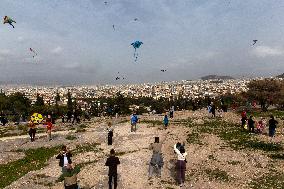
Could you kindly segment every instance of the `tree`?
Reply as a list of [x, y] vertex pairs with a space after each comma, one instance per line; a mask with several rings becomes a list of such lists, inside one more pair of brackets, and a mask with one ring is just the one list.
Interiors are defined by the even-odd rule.
[[278, 101], [280, 94], [281, 96], [281, 91], [283, 87], [283, 82], [277, 80], [271, 79], [265, 79], [263, 80], [257, 80], [251, 81], [248, 85], [249, 90], [247, 92], [248, 99], [253, 100], [257, 100], [260, 105], [262, 110], [265, 111], [266, 111], [270, 104], [277, 103], [277, 99]]
[[73, 106], [72, 97], [70, 92], [68, 89], [67, 98], [67, 110], [70, 114], [70, 111], [72, 114], [73, 110]]
[[44, 102], [43, 97], [42, 97], [38, 94], [37, 93], [37, 98], [35, 104], [33, 105], [38, 106], [44, 106]]

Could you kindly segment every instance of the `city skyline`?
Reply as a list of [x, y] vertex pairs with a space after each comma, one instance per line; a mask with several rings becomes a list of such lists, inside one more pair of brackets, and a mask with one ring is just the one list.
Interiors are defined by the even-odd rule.
[[[29, 0], [24, 2], [19, 0], [12, 1], [4, 0], [0, 6], [0, 12], [16, 20], [15, 29], [7, 24], [0, 24], [0, 83], [5, 84], [13, 83], [38, 84], [60, 84], [64, 85], [81, 84], [118, 84], [171, 81], [198, 79], [203, 76], [212, 74], [221, 75], [227, 75], [237, 78], [263, 76], [270, 77], [283, 73], [284, 67], [282, 63], [284, 59], [284, 39], [282, 34], [284, 30], [282, 22], [284, 18], [284, 2], [280, 0], [265, 1], [261, 0], [241, 1], [217, 0], [207, 1], [195, 0], [191, 1], [143, 0], [132, 0], [110, 1], [106, 4], [102, 1], [97, 0], [75, 1], [43, 1]], [[135, 40], [141, 40], [144, 44], [138, 49], [139, 57], [136, 63], [133, 56], [134, 50], [130, 44]], [[28, 48], [34, 49], [38, 54], [34, 59]], [[115, 81], [117, 76], [127, 79]], [[258, 40], [254, 46], [253, 40]], [[167, 71], [161, 73], [162, 69]]]

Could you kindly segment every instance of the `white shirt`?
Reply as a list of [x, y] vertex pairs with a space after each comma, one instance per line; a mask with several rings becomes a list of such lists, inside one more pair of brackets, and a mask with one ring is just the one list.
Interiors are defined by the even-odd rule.
[[68, 160], [66, 154], [64, 154], [64, 166], [65, 168], [68, 164]]
[[176, 143], [174, 146], [174, 150], [177, 154], [178, 156], [178, 160], [183, 160], [183, 162], [186, 158], [187, 154], [186, 152], [182, 154], [183, 153], [179, 153], [181, 152], [176, 148]]

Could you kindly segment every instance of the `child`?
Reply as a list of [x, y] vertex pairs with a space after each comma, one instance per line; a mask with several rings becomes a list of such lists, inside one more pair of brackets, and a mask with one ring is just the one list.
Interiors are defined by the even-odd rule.
[[264, 118], [260, 118], [262, 119], [258, 122], [257, 127], [257, 133], [262, 134], [265, 127], [265, 125]]
[[117, 165], [121, 164], [120, 163], [119, 158], [115, 156], [115, 152], [114, 149], [111, 149], [110, 153], [110, 157], [108, 157], [106, 162], [105, 165], [109, 167], [109, 174], [108, 172], [109, 180], [109, 188], [111, 189], [112, 187], [112, 177], [114, 180], [114, 189], [117, 189]]
[[131, 117], [131, 132], [136, 132], [137, 128], [138, 117], [137, 116], [135, 112], [134, 111]]
[[51, 120], [50, 121], [49, 117], [44, 125], [46, 125], [47, 131], [47, 138], [49, 141], [52, 140], [51, 137], [51, 133], [53, 126]]
[[7, 16], [3, 16], [5, 17], [2, 19], [4, 19], [3, 24], [9, 23], [7, 24], [9, 24], [14, 28], [15, 28], [13, 24], [12, 25], [13, 22], [16, 23], [14, 20]]
[[166, 129], [167, 129], [169, 122], [168, 117], [169, 116], [165, 115], [163, 121], [165, 128]]

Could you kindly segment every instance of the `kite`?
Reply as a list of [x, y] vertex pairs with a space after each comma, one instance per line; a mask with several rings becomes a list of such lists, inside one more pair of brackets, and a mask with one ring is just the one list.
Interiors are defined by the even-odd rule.
[[118, 80], [121, 78], [117, 77], [114, 79]]
[[4, 19], [3, 24], [9, 23], [7, 24], [9, 24], [14, 28], [15, 28], [13, 24], [12, 25], [13, 21], [15, 23], [17, 22], [15, 21], [9, 17], [8, 16], [4, 16], [3, 21]]
[[258, 40], [253, 40], [253, 45], [255, 45]]
[[113, 29], [114, 31], [115, 29], [115, 25], [112, 25]]
[[140, 41], [136, 41], [131, 44], [135, 50], [134, 55], [135, 59], [135, 63], [137, 61], [138, 57], [138, 53], [136, 53], [136, 49], [137, 49], [144, 43]]
[[106, 1], [104, 3], [106, 6], [108, 2]]
[[37, 57], [37, 54], [31, 47], [30, 50], [33, 54], [33, 59], [36, 55]]
[[134, 18], [134, 21], [138, 21], [138, 18]]
[[31, 117], [31, 121], [34, 123], [38, 124], [42, 122], [43, 120], [43, 116], [42, 115], [38, 113], [34, 113]]
[[166, 72], [168, 70], [162, 69], [161, 72]]

